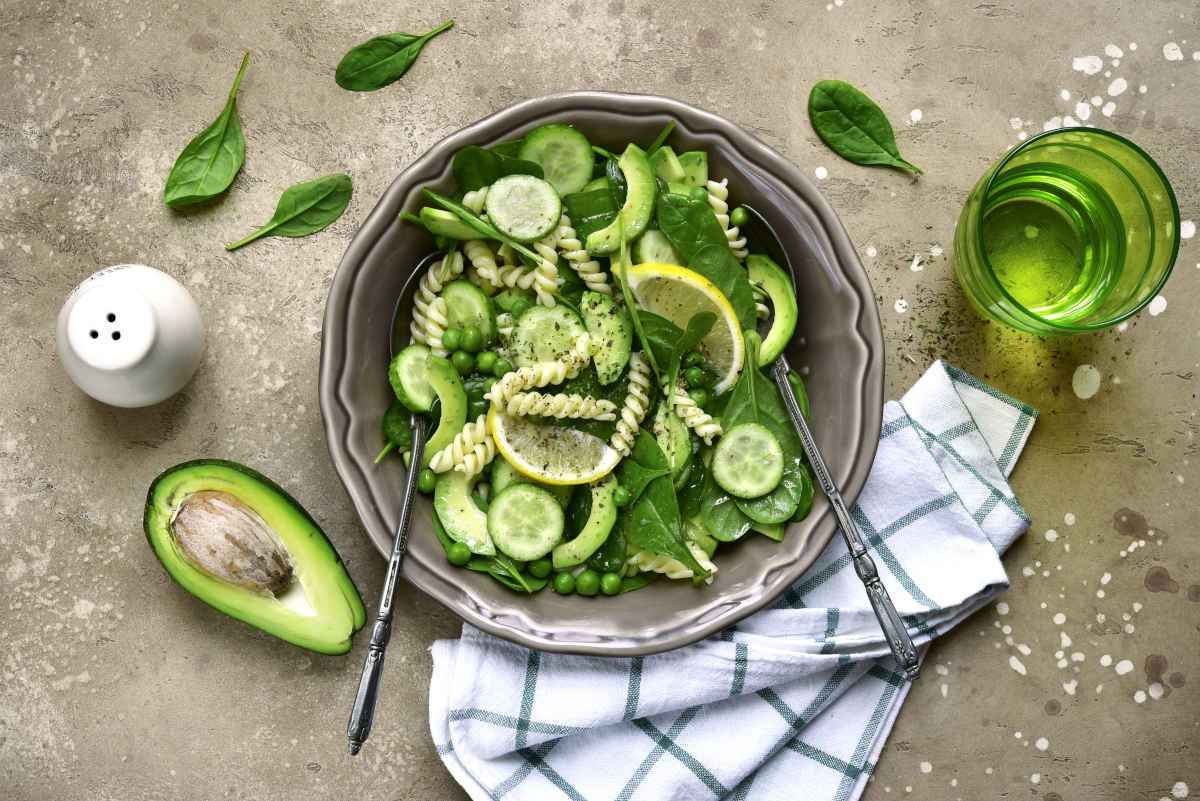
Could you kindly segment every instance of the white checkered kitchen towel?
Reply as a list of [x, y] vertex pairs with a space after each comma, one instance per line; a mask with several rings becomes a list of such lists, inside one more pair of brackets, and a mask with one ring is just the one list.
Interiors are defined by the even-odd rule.
[[[447, 768], [475, 801], [506, 798], [518, 801], [660, 801], [678, 799], [849, 801], [860, 796], [910, 686], [894, 664], [841, 538], [836, 536], [817, 561], [776, 605], [701, 643], [641, 659], [568, 656], [530, 651], [464, 625], [461, 640], [434, 642], [430, 701], [431, 733]], [[887, 402], [874, 468], [853, 510], [890, 593], [920, 647], [988, 603], [1008, 585], [999, 555], [1027, 528], [1029, 522], [1007, 482], [1038, 412], [939, 360], [899, 402]]]

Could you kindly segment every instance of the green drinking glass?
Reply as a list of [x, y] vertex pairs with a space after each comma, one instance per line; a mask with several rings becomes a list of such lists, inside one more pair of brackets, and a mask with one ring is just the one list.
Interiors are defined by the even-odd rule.
[[1179, 209], [1172, 188], [1158, 165], [1134, 143], [1116, 134], [1093, 128], [1066, 128], [1038, 134], [1010, 151], [975, 185], [959, 218], [955, 236], [955, 273], [968, 298], [981, 314], [1018, 329], [1040, 335], [1092, 332], [1111, 327], [1140, 311], [1166, 282], [1178, 253], [1180, 230]]

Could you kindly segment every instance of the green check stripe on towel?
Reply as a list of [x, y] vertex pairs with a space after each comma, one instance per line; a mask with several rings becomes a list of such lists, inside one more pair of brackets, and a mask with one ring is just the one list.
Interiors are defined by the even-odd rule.
[[[631, 659], [569, 656], [534, 652], [464, 626], [461, 640], [434, 642], [429, 721], [435, 746], [450, 772], [475, 801], [510, 799], [517, 801], [656, 801], [663, 798], [759, 800], [797, 798], [797, 787], [809, 801], [854, 801], [863, 790], [910, 686], [894, 664], [841, 538], [836, 538], [780, 601], [708, 640], [669, 653]], [[1038, 412], [953, 367], [937, 361], [900, 401], [885, 405], [879, 449], [869, 478], [852, 511], [861, 526], [890, 593], [920, 647], [960, 622], [1008, 587], [999, 556], [1028, 527], [1028, 518], [1006, 481], [1030, 434]]]

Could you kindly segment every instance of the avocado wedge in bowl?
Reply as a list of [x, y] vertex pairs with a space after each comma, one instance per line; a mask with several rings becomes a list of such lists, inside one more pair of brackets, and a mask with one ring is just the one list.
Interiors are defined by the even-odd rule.
[[302, 648], [325, 654], [348, 653], [352, 635], [363, 626], [366, 616], [361, 596], [324, 532], [295, 499], [266, 477], [238, 463], [221, 460], [197, 460], [173, 466], [157, 477], [149, 489], [143, 520], [146, 536], [165, 570], [177, 584], [217, 610]]

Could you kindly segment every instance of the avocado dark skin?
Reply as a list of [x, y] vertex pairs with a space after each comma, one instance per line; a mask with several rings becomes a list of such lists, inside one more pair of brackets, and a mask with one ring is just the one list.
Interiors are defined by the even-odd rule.
[[363, 626], [366, 616], [361, 597], [332, 544], [312, 517], [285, 490], [249, 467], [225, 460], [195, 460], [171, 467], [156, 478], [148, 492], [143, 522], [147, 539], [165, 570], [178, 585], [216, 609], [293, 644], [319, 653], [340, 654], [350, 650], [352, 634]]

